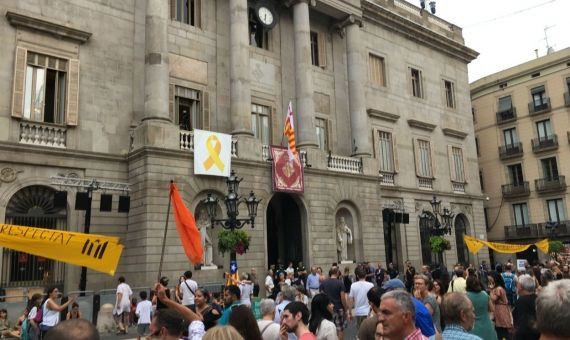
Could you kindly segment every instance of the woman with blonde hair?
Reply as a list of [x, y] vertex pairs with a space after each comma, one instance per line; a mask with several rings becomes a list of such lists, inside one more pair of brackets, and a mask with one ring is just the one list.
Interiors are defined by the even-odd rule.
[[230, 326], [217, 326], [208, 330], [203, 337], [203, 340], [245, 340], [240, 334], [234, 327]]

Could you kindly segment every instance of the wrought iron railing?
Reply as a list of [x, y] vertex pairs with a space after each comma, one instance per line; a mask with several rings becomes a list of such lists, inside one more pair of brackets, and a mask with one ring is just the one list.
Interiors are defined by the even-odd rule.
[[517, 197], [528, 196], [530, 193], [529, 181], [524, 181], [523, 182], [516, 184], [506, 184], [502, 185], [502, 193], [505, 198]]
[[536, 191], [540, 193], [566, 190], [565, 176], [559, 176], [555, 178], [544, 178], [536, 179], [535, 182]]
[[497, 112], [496, 114], [497, 124], [500, 124], [516, 120], [517, 118], [516, 109], [515, 107], [511, 107], [510, 109], [502, 111]]
[[516, 142], [518, 143], [509, 144], [501, 146], [499, 146], [499, 153], [500, 159], [506, 159], [521, 156], [523, 153], [523, 147], [521, 142]]
[[528, 102], [529, 115], [532, 115], [545, 113], [550, 111], [551, 109], [550, 99], [548, 96], [545, 101], [545, 102], [538, 104], [533, 101], [529, 103]]
[[533, 152], [539, 152], [551, 150], [558, 148], [558, 141], [556, 133], [551, 135], [532, 139], [532, 146]]

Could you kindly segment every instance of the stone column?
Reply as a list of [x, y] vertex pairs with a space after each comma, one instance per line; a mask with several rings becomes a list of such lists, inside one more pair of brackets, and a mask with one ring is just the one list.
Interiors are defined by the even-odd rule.
[[250, 71], [248, 13], [247, 0], [229, 0], [230, 12], [230, 106], [232, 129], [232, 134], [237, 135], [253, 135], [251, 125], [251, 104]]
[[295, 118], [297, 119], [297, 123], [296, 130], [298, 147], [317, 147], [314, 117], [313, 84], [311, 56], [310, 31], [309, 6], [307, 0], [299, 0], [294, 5], [293, 10], [294, 32], [295, 58], [295, 72], [296, 98]]
[[348, 77], [349, 108], [353, 145], [352, 156], [358, 156], [371, 157], [371, 132], [366, 110], [365, 89], [364, 85], [366, 80], [365, 68], [361, 48], [362, 43], [361, 36], [361, 21], [351, 17], [351, 21], [346, 28]]
[[162, 0], [147, 0], [146, 5], [145, 30], [145, 85], [144, 116], [141, 120], [159, 120], [170, 122], [169, 105], [169, 72], [168, 37], [169, 6], [168, 1]]

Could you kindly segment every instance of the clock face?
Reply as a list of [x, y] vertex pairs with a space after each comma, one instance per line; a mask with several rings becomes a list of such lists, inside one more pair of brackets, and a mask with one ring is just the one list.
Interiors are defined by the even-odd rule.
[[272, 11], [266, 7], [260, 7], [258, 10], [258, 16], [260, 20], [263, 24], [268, 26], [272, 25], [274, 21], [274, 17]]

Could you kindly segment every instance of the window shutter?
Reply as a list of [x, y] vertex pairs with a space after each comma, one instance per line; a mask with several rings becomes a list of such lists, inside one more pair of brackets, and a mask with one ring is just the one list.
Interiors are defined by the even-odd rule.
[[379, 132], [378, 130], [373, 128], [372, 131], [372, 136], [373, 146], [372, 150], [373, 154], [373, 158], [375, 158], [379, 159], [379, 135], [378, 137]]
[[78, 125], [79, 105], [79, 59], [70, 59], [69, 62], [68, 74], [68, 78], [67, 109], [67, 115], [66, 124], [74, 126]]
[[176, 111], [175, 102], [175, 85], [173, 84], [169, 84], [169, 110], [170, 118], [173, 123], [177, 123]]
[[327, 54], [326, 47], [326, 36], [323, 32], [319, 32], [317, 36], [318, 44], [318, 63], [320, 67], [325, 68], [327, 60], [326, 55]]
[[199, 28], [201, 28], [202, 27], [201, 22], [202, 11], [201, 10], [202, 6], [201, 5], [201, 0], [195, 0], [195, 12], [194, 10], [195, 16], [195, 26]]
[[14, 78], [12, 96], [12, 117], [17, 118], [22, 118], [23, 114], [24, 106], [25, 78], [26, 71], [27, 49], [20, 47], [16, 47], [16, 51], [14, 67]]
[[333, 129], [333, 124], [332, 120], [328, 119], [327, 122], [327, 133], [328, 151], [330, 151], [332, 153], [334, 151], [333, 144], [334, 146]]
[[414, 152], [415, 166], [416, 171], [416, 175], [419, 176], [421, 175], [421, 171], [420, 169], [421, 165], [420, 163], [420, 159], [419, 140], [418, 142], [417, 138], [413, 138], [412, 140]]
[[458, 180], [456, 175], [455, 162], [453, 152], [453, 146], [451, 145], [447, 145], [448, 157], [449, 166], [450, 176], [451, 181], [456, 181]]
[[463, 179], [464, 183], [467, 183], [468, 181], [468, 170], [466, 166], [468, 164], [466, 164], [464, 148], [461, 148], [461, 156], [463, 175]]
[[429, 141], [430, 151], [430, 160], [431, 176], [432, 178], [436, 178], [435, 173], [436, 175], [437, 169], [437, 163], [435, 160], [435, 156], [436, 156], [434, 148], [434, 143], [431, 141]]
[[210, 109], [209, 98], [209, 94], [206, 90], [201, 93], [203, 94], [202, 103], [202, 129], [206, 130], [210, 130]]
[[173, 20], [175, 20], [176, 16], [176, 1], [178, 0], [170, 0], [170, 18]]
[[397, 173], [399, 172], [399, 168], [398, 151], [397, 147], [396, 134], [392, 133], [393, 154], [394, 168], [394, 172]]

